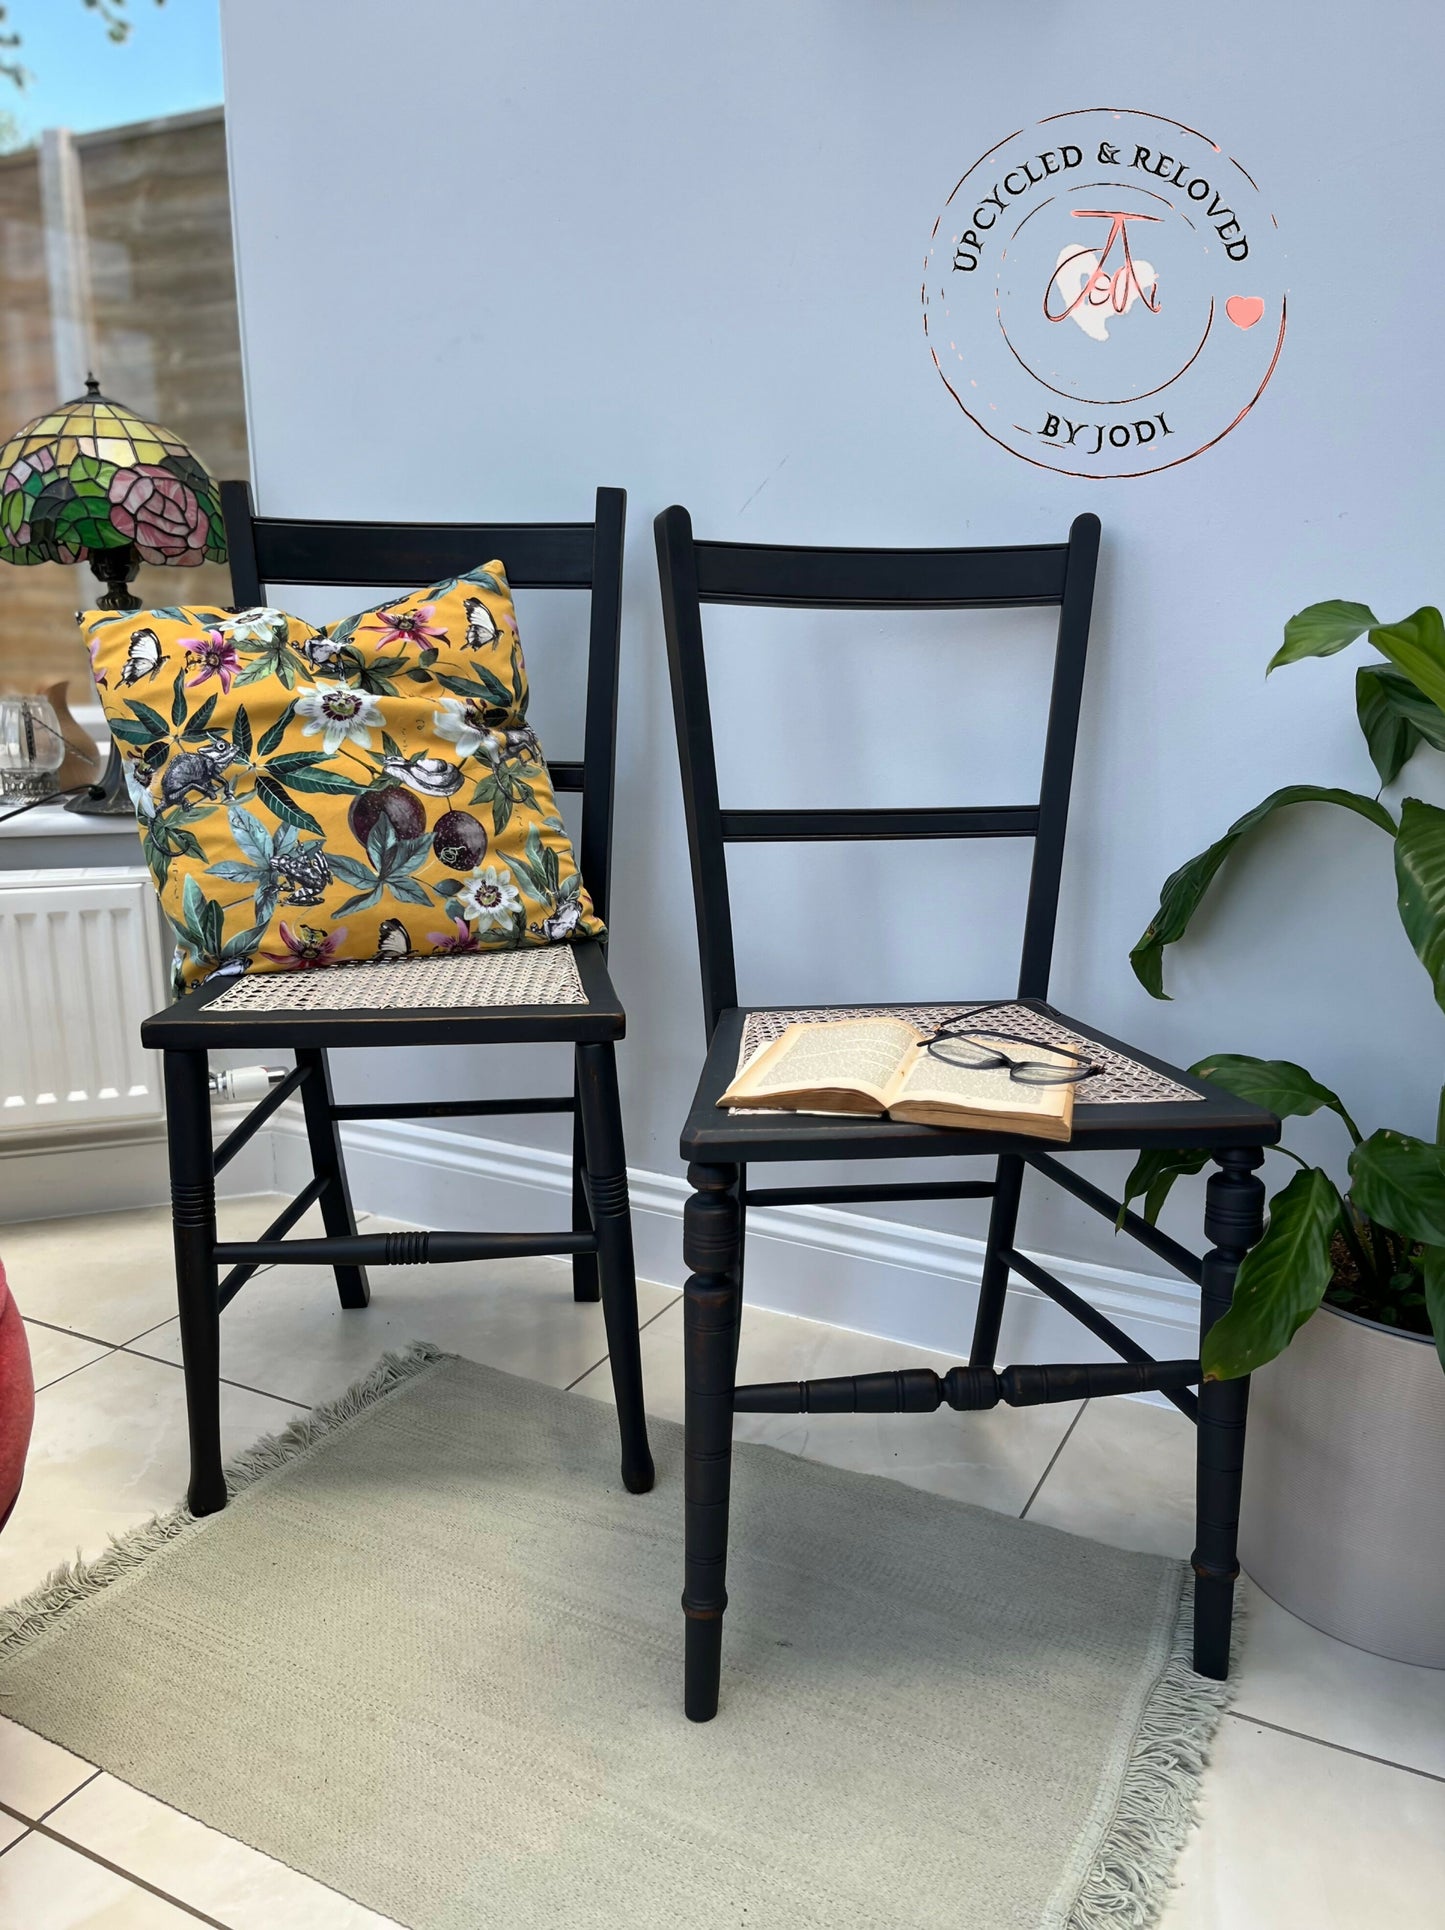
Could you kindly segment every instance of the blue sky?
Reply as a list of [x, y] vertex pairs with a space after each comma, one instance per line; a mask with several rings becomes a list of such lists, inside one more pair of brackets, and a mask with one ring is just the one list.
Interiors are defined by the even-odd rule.
[[222, 101], [219, 0], [167, 0], [159, 7], [151, 0], [128, 0], [133, 29], [126, 44], [112, 45], [98, 16], [87, 11], [80, 0], [7, 0], [8, 24], [24, 36], [19, 57], [34, 77], [23, 91], [0, 77], [0, 108], [16, 117], [23, 138], [32, 139], [46, 126], [65, 126], [77, 132], [191, 110]]

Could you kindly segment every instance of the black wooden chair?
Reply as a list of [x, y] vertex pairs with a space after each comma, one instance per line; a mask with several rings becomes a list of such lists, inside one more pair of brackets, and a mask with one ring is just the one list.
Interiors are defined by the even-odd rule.
[[[554, 1254], [572, 1255], [575, 1299], [602, 1301], [621, 1431], [623, 1481], [635, 1493], [654, 1482], [643, 1408], [633, 1251], [614, 1051], [626, 1019], [608, 976], [603, 944], [584, 940], [572, 946], [586, 1004], [395, 1008], [380, 997], [388, 975], [405, 968], [388, 962], [345, 969], [348, 990], [361, 985], [360, 1008], [334, 1012], [212, 1011], [232, 980], [212, 979], [144, 1023], [142, 1042], [163, 1053], [177, 1277], [191, 1449], [190, 1506], [199, 1515], [225, 1506], [219, 1427], [219, 1315], [258, 1267], [276, 1262], [333, 1267], [342, 1306], [361, 1310], [370, 1300], [366, 1267]], [[221, 490], [237, 608], [261, 604], [263, 585], [421, 586], [501, 557], [513, 589], [558, 588], [591, 592], [583, 761], [549, 765], [555, 789], [582, 793], [579, 867], [600, 916], [606, 919], [610, 868], [625, 492], [599, 489], [594, 523], [401, 526], [256, 518], [245, 483], [227, 483]], [[372, 1118], [444, 1118], [522, 1113], [571, 1113], [574, 1119], [572, 1228], [564, 1233], [356, 1232], [338, 1124]], [[560, 1041], [575, 1046], [574, 1090], [566, 1096], [433, 1102], [336, 1104], [326, 1055], [333, 1048], [447, 1046]], [[292, 1093], [300, 1092], [314, 1177], [257, 1240], [217, 1242], [214, 1178]], [[294, 1051], [295, 1066], [213, 1152], [208, 1089], [208, 1054], [212, 1049], [264, 1054], [278, 1049]], [[313, 1202], [320, 1206], [325, 1238], [284, 1238]], [[367, 1010], [366, 973], [376, 973], [376, 1008]]]
[[[1205, 1676], [1227, 1675], [1247, 1382], [1200, 1383], [1198, 1360], [1155, 1361], [1125, 1333], [1012, 1245], [1026, 1166], [1113, 1221], [1121, 1206], [1033, 1138], [948, 1130], [856, 1117], [719, 1111], [716, 1102], [736, 1073], [748, 1012], [738, 1007], [726, 846], [738, 843], [1024, 836], [1035, 840], [1017, 995], [1020, 1003], [1198, 1096], [1148, 1103], [1089, 1103], [1089, 1086], [1080, 1086], [1070, 1151], [1181, 1147], [1210, 1148], [1218, 1165], [1209, 1182], [1204, 1230], [1214, 1245], [1202, 1260], [1131, 1212], [1121, 1227], [1201, 1288], [1201, 1335], [1229, 1306], [1237, 1267], [1262, 1230], [1263, 1187], [1253, 1171], [1280, 1130], [1275, 1117], [1060, 1014], [1046, 1004], [1100, 528], [1093, 514], [1078, 517], [1065, 544], [967, 550], [848, 550], [695, 541], [687, 511], [674, 506], [656, 519], [664, 614], [692, 863], [709, 1049], [681, 1146], [693, 1190], [685, 1211], [686, 1487], [686, 1715], [702, 1722], [717, 1712], [734, 1412], [924, 1412], [1027, 1405], [1157, 1389], [1198, 1424], [1194, 1662]], [[1058, 606], [1060, 619], [1038, 804], [915, 810], [724, 809], [719, 800], [700, 611], [704, 603], [799, 609], [906, 610]], [[747, 1206], [977, 1198], [993, 1200], [970, 1362], [939, 1377], [929, 1369], [751, 1386], [735, 1385]], [[1122, 1358], [1115, 1363], [994, 1367], [1009, 1275], [1014, 1272], [1054, 1301]], [[997, 1156], [994, 1179], [755, 1188], [748, 1169], [767, 1162], [975, 1156]], [[956, 1008], [970, 988], [946, 990]]]

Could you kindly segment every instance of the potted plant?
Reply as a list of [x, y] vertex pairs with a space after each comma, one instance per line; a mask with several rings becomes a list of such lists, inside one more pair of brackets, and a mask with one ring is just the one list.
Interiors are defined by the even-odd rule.
[[[1232, 1307], [1204, 1341], [1205, 1378], [1231, 1379], [1264, 1368], [1253, 1394], [1241, 1538], [1243, 1564], [1265, 1591], [1308, 1622], [1376, 1653], [1445, 1668], [1445, 1297], [1445, 1090], [1432, 1141], [1385, 1126], [1363, 1133], [1336, 1092], [1295, 1063], [1220, 1052], [1191, 1069], [1286, 1119], [1328, 1109], [1349, 1141], [1345, 1186], [1283, 1145], [1276, 1150], [1296, 1168], [1271, 1199], [1267, 1230], [1240, 1268]], [[1429, 606], [1396, 624], [1381, 624], [1363, 604], [1330, 600], [1293, 616], [1269, 668], [1340, 652], [1364, 636], [1379, 655], [1356, 670], [1356, 712], [1380, 785], [1380, 795], [1297, 784], [1275, 791], [1165, 881], [1156, 914], [1130, 955], [1135, 973], [1152, 996], [1163, 998], [1163, 951], [1179, 939], [1237, 845], [1277, 811], [1312, 802], [1350, 810], [1391, 840], [1402, 925], [1445, 1008], [1445, 810], [1409, 796], [1393, 811], [1381, 798], [1421, 747], [1445, 752], [1445, 620]], [[1143, 1196], [1145, 1217], [1155, 1221], [1176, 1177], [1202, 1170], [1209, 1155], [1182, 1149], [1141, 1155], [1126, 1184], [1126, 1201]]]

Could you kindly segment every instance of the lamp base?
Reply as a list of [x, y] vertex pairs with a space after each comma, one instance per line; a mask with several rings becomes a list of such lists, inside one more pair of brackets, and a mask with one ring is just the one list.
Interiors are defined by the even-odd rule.
[[111, 548], [88, 552], [91, 571], [107, 588], [97, 600], [97, 607], [108, 611], [127, 612], [141, 609], [142, 603], [127, 587], [137, 575], [140, 560], [133, 544], [126, 544]]
[[132, 817], [134, 811], [125, 782], [119, 751], [113, 742], [106, 765], [99, 782], [68, 801], [64, 808], [71, 813], [82, 815]]

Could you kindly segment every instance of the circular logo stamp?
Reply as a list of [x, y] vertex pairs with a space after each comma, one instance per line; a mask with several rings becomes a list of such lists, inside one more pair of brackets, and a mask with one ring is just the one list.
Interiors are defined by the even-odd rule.
[[1071, 475], [1106, 478], [1143, 475], [1187, 461], [1220, 441], [1257, 403], [1275, 368], [1285, 338], [1286, 306], [1277, 226], [1249, 172], [1204, 134], [1165, 117], [1136, 111], [1087, 109], [1050, 117], [999, 142], [967, 170], [934, 226], [923, 281], [924, 326], [935, 365], [960, 408], [988, 437], [1027, 460]]

